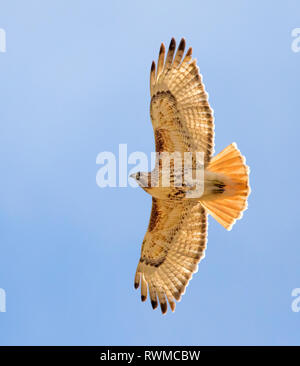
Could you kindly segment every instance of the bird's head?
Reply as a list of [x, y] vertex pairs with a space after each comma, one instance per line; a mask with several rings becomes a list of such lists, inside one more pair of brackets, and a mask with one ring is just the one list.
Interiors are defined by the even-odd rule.
[[145, 172], [138, 172], [131, 174], [130, 177], [136, 180], [138, 184], [142, 187], [148, 187], [148, 181], [149, 173]]

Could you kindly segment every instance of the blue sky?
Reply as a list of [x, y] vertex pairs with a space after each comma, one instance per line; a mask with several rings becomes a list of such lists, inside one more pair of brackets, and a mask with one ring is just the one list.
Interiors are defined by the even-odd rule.
[[[110, 1], [0, 1], [0, 28], [6, 29], [7, 53], [0, 53], [0, 250], [0, 288], [6, 289], [7, 313], [0, 313], [0, 345], [297, 345], [300, 339], [300, 313], [291, 312], [292, 290], [300, 287], [299, 198], [299, 119], [300, 53], [291, 52], [292, 30], [300, 26], [298, 1], [185, 1]], [[183, 35], [194, 50], [215, 113], [216, 153], [235, 140], [250, 165], [252, 193], [243, 219], [229, 233], [210, 217], [207, 253], [175, 312], [162, 316], [158, 310], [153, 312], [149, 303], [141, 304], [139, 293], [133, 289], [133, 279], [150, 213], [151, 199], [142, 189], [124, 188], [99, 188], [96, 184], [96, 157], [100, 151], [118, 152], [119, 143], [128, 143], [128, 152], [144, 151], [148, 154], [155, 149], [149, 114], [149, 68], [163, 40], [167, 45], [173, 35], [178, 41]]]

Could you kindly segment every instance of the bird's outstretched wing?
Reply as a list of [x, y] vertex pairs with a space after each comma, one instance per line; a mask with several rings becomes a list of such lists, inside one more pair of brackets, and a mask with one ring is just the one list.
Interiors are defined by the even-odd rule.
[[167, 299], [173, 312], [175, 308], [175, 300], [179, 301], [192, 275], [197, 269], [198, 263], [205, 253], [207, 230], [207, 215], [205, 210], [200, 203], [192, 200], [174, 201], [156, 199], [152, 197], [152, 210], [148, 229], [143, 242], [140, 259], [135, 276], [135, 289], [141, 285], [141, 299], [145, 302], [149, 290], [152, 307], [155, 309], [159, 302], [163, 314], [167, 311]]
[[208, 97], [195, 59], [192, 59], [192, 48], [189, 48], [184, 57], [185, 45], [185, 40], [182, 38], [174, 58], [176, 43], [173, 37], [170, 44], [166, 58], [165, 55], [165, 47], [162, 43], [160, 50], [157, 66], [157, 69], [153, 60], [150, 75], [150, 86], [151, 98], [150, 113], [154, 130], [156, 149], [157, 152], [189, 152], [204, 152], [204, 163], [208, 163], [213, 153], [214, 141], [214, 131], [213, 112], [208, 103]]

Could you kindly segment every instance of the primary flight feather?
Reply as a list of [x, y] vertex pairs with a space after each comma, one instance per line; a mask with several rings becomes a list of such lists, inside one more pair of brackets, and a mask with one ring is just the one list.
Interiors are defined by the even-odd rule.
[[[144, 190], [152, 196], [152, 207], [149, 225], [142, 246], [140, 259], [137, 267], [134, 284], [135, 288], [141, 287], [141, 300], [145, 301], [149, 295], [154, 310], [160, 303], [162, 314], [167, 312], [167, 300], [171, 309], [175, 311], [175, 301], [179, 301], [193, 273], [197, 271], [198, 264], [205, 254], [207, 231], [207, 213], [211, 214], [219, 223], [229, 230], [247, 206], [247, 198], [250, 192], [249, 181], [249, 170], [242, 155], [234, 143], [212, 158], [214, 143], [214, 125], [213, 112], [208, 102], [208, 98], [196, 61], [192, 59], [192, 47], [185, 53], [185, 39], [181, 40], [177, 50], [173, 37], [166, 56], [164, 43], [160, 48], [157, 66], [152, 62], [150, 77], [150, 92], [151, 96], [150, 113], [154, 132], [156, 153], [172, 153], [199, 152], [203, 153], [204, 173], [204, 187], [202, 195], [196, 198], [190, 198], [187, 193], [193, 188], [188, 184], [184, 184], [180, 187], [174, 185], [177, 173], [173, 163], [170, 172], [171, 187], [166, 187], [159, 184], [154, 185], [153, 181], [161, 183], [162, 162], [157, 158], [155, 168], [151, 173], [139, 172], [133, 176]], [[191, 169], [196, 168], [194, 159]]]

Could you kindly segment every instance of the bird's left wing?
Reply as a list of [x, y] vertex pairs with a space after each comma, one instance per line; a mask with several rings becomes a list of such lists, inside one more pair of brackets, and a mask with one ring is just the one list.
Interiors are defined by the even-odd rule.
[[141, 256], [137, 269], [135, 277], [135, 289], [141, 284], [141, 300], [145, 301], [149, 290], [152, 307], [156, 308], [159, 300], [162, 312], [164, 314], [167, 310], [167, 299], [173, 312], [175, 308], [175, 300], [179, 301], [193, 273], [196, 272], [200, 259], [203, 258], [206, 246], [207, 226], [207, 215], [204, 209], [200, 203], [192, 200], [176, 201], [169, 201], [152, 198], [152, 208], [149, 226], [142, 245]]
[[192, 48], [190, 48], [184, 56], [185, 44], [185, 40], [182, 39], [175, 55], [176, 44], [174, 38], [171, 41], [167, 55], [165, 56], [165, 46], [162, 44], [160, 49], [157, 68], [153, 60], [150, 75], [150, 91], [151, 97], [150, 112], [155, 138], [156, 152], [204, 152], [204, 163], [208, 163], [213, 153], [214, 141], [214, 132], [213, 111], [210, 106], [208, 101], [208, 97], [195, 59], [192, 59]]

